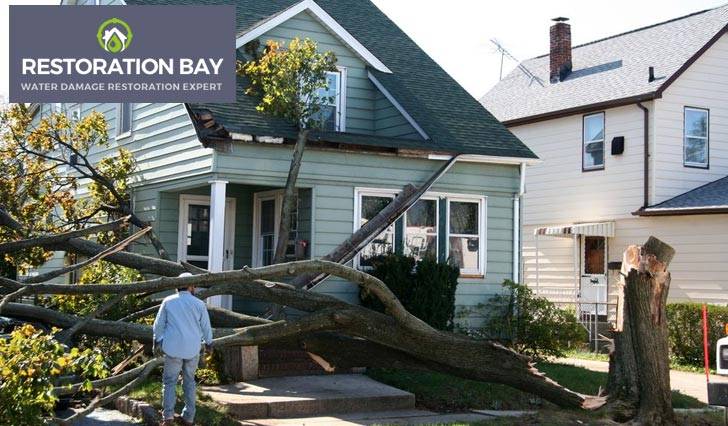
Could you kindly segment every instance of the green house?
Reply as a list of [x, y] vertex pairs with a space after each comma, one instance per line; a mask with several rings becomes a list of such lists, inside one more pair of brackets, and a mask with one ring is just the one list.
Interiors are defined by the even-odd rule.
[[[289, 237], [288, 259], [320, 258], [328, 253], [386, 205], [406, 184], [421, 185], [455, 155], [456, 162], [407, 213], [374, 240], [352, 261], [356, 267], [366, 268], [370, 256], [396, 251], [419, 257], [431, 255], [460, 264], [462, 271], [456, 299], [458, 305], [476, 305], [498, 291], [503, 279], [519, 279], [519, 208], [525, 165], [535, 161], [535, 155], [492, 116], [369, 0], [272, 0], [204, 1], [126, 0], [126, 4], [235, 3], [238, 49], [253, 40], [286, 42], [296, 37], [313, 39], [321, 50], [332, 50], [338, 58], [338, 71], [329, 75], [329, 89], [336, 99], [325, 112], [329, 114], [325, 129], [314, 134], [306, 150], [298, 183], [298, 200]], [[215, 270], [269, 264], [275, 245], [280, 205], [297, 130], [287, 123], [255, 112], [256, 99], [243, 94], [245, 83], [240, 80], [235, 104], [83, 104], [43, 105], [81, 115], [95, 109], [106, 114], [115, 143], [133, 151], [140, 169], [133, 188], [134, 209], [153, 224], [172, 257]], [[353, 284], [330, 278], [314, 288], [354, 303], [358, 302], [358, 290]], [[256, 311], [256, 305], [221, 295], [213, 303], [238, 310]]]

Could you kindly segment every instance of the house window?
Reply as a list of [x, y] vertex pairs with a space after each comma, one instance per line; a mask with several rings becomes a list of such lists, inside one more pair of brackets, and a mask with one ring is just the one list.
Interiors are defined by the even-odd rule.
[[117, 105], [117, 129], [116, 133], [117, 137], [124, 137], [130, 135], [132, 124], [132, 103], [121, 103]]
[[321, 130], [332, 131], [345, 131], [345, 97], [344, 90], [346, 73], [344, 67], [335, 72], [327, 72], [327, 87], [319, 90], [316, 96], [324, 101], [321, 108], [314, 118], [316, 120], [320, 122]]
[[448, 214], [447, 227], [448, 259], [459, 266], [463, 275], [484, 275], [485, 267], [485, 204], [483, 200], [448, 198]]
[[604, 143], [605, 137], [604, 112], [583, 116], [583, 170], [595, 170], [604, 168]]
[[404, 243], [404, 254], [420, 260], [426, 257], [437, 259], [438, 251], [438, 199], [420, 199], [406, 212], [404, 230], [405, 234]]
[[[394, 193], [360, 192], [358, 198], [358, 207], [357, 211], [358, 219], [358, 224], [357, 229], [365, 225], [368, 221], [372, 219], [394, 199]], [[371, 259], [378, 256], [390, 254], [394, 252], [395, 232], [395, 226], [392, 224], [369, 243], [360, 253], [358, 260], [358, 265], [364, 269], [371, 268]]]
[[709, 160], [709, 110], [689, 107], [685, 107], [684, 112], [684, 166], [693, 167], [708, 168]]

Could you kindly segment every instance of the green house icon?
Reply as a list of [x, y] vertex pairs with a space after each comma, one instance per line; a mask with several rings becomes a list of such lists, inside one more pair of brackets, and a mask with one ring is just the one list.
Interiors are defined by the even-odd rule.
[[127, 49], [131, 43], [133, 36], [130, 26], [124, 21], [118, 18], [112, 18], [103, 22], [99, 27], [97, 33], [97, 40], [102, 49], [111, 53], [118, 53]]

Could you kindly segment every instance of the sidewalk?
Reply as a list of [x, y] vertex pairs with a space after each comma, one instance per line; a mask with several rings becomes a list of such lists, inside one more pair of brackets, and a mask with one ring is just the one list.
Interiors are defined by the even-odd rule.
[[[693, 397], [702, 402], [707, 404], [707, 388], [705, 375], [700, 373], [695, 373], [671, 370], [670, 375], [670, 381], [672, 389]], [[554, 361], [554, 362], [582, 367], [593, 371], [608, 372], [608, 362], [602, 361], [577, 359], [575, 358], [561, 358]], [[728, 377], [724, 376], [710, 375], [710, 382], [728, 382]]]

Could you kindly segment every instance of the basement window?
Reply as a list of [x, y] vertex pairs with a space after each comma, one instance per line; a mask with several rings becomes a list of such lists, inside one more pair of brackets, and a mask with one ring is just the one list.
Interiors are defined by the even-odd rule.
[[604, 155], [605, 135], [604, 112], [583, 116], [583, 148], [582, 153], [583, 163], [582, 167], [583, 171], [599, 170], [604, 168]]
[[688, 167], [709, 168], [709, 110], [705, 109], [689, 107], [685, 107], [684, 112], [684, 166]]

